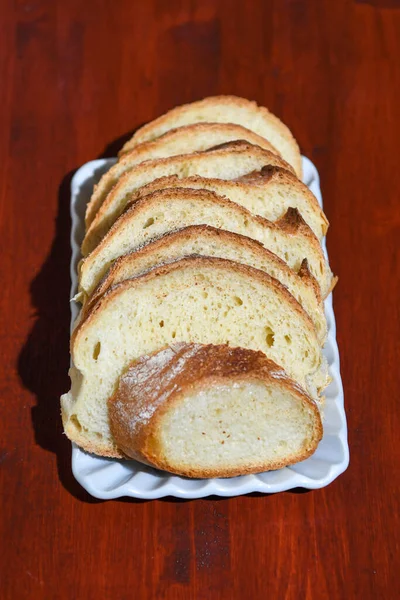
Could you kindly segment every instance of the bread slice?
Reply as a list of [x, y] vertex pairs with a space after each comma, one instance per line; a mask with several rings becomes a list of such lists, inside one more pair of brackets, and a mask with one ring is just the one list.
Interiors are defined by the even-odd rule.
[[301, 156], [297, 143], [287, 126], [282, 123], [279, 119], [265, 108], [259, 106], [254, 102], [246, 99], [233, 96], [217, 96], [206, 98], [202, 100], [174, 108], [162, 116], [140, 128], [126, 144], [123, 149], [124, 152], [144, 142], [151, 141], [159, 137], [171, 129], [198, 122], [227, 122], [239, 124], [256, 133], [269, 141], [281, 154], [286, 161], [293, 166], [297, 174], [301, 178]]
[[170, 346], [154, 354], [145, 356], [132, 364], [120, 379], [117, 391], [109, 401], [109, 417], [111, 433], [118, 447], [128, 456], [157, 468], [188, 477], [204, 478], [215, 477], [229, 477], [278, 469], [305, 459], [315, 451], [322, 436], [322, 424], [318, 408], [313, 400], [273, 362], [267, 359], [263, 353], [241, 348], [182, 343]]
[[230, 201], [210, 191], [174, 188], [155, 192], [138, 200], [120, 217], [100, 243], [80, 264], [79, 281], [79, 290], [86, 297], [90, 296], [115, 259], [166, 233], [186, 226], [204, 224], [245, 235], [260, 242], [268, 249], [281, 258], [293, 269], [298, 272], [304, 259], [307, 259], [312, 274], [319, 283], [323, 298], [332, 286], [332, 274], [317, 239], [302, 219], [296, 209], [290, 209], [285, 216], [275, 223], [254, 215], [241, 206]]
[[149, 243], [138, 250], [122, 256], [115, 261], [85, 306], [85, 310], [89, 310], [107, 290], [118, 283], [140, 275], [154, 267], [176, 261], [188, 256], [208, 256], [224, 258], [254, 267], [264, 271], [284, 285], [305, 310], [313, 321], [321, 344], [326, 340], [327, 327], [324, 309], [318, 285], [308, 269], [306, 259], [298, 274], [288, 267], [286, 263], [265, 248], [258, 242], [248, 237], [209, 226], [203, 225], [194, 225], [168, 233], [155, 241]]
[[157, 179], [138, 190], [134, 197], [136, 199], [159, 189], [177, 187], [181, 188], [206, 189], [228, 198], [234, 202], [243, 206], [253, 213], [274, 221], [280, 218], [290, 207], [297, 208], [303, 218], [320, 241], [326, 235], [329, 223], [316, 198], [306, 185], [286, 170], [279, 167], [267, 166], [256, 172], [251, 173], [235, 181], [208, 178], [197, 176], [182, 178], [171, 176]]
[[158, 159], [137, 165], [121, 177], [101, 205], [88, 229], [82, 245], [82, 254], [86, 255], [96, 246], [114, 222], [122, 212], [134, 193], [141, 187], [160, 177], [174, 175], [185, 177], [196, 175], [222, 179], [234, 179], [259, 169], [266, 165], [276, 165], [286, 169], [291, 167], [275, 154], [259, 147], [245, 142], [230, 142], [219, 147], [208, 151], [182, 155], [165, 159]]
[[318, 338], [311, 319], [285, 287], [262, 271], [224, 259], [198, 257], [188, 258], [154, 269], [139, 277], [122, 282], [107, 291], [74, 330], [71, 341], [71, 391], [61, 398], [64, 429], [70, 439], [89, 451], [108, 456], [122, 456], [109, 431], [107, 401], [115, 392], [120, 377], [135, 359], [179, 341], [207, 344], [227, 344], [261, 351], [278, 364], [315, 399], [329, 380]]
[[244, 140], [279, 155], [275, 148], [266, 140], [260, 136], [241, 126], [228, 123], [197, 123], [170, 131], [153, 141], [140, 144], [126, 153], [122, 157], [108, 172], [104, 174], [99, 183], [95, 188], [87, 208], [85, 221], [88, 227], [105, 198], [121, 176], [135, 166], [147, 160], [151, 160], [207, 150], [211, 148], [230, 141]]

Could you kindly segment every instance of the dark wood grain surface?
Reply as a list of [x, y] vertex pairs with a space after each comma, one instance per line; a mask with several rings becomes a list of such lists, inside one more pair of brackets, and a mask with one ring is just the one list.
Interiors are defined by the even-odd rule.
[[[400, 2], [396, 0], [277, 0], [273, 1], [77, 0], [1, 0], [0, 21], [0, 471], [0, 596], [2, 600], [39, 599], [287, 599], [394, 599], [399, 597], [400, 386], [399, 267], [400, 207], [399, 147], [400, 131]], [[319, 168], [326, 210], [331, 223], [328, 244], [332, 266], [341, 279], [334, 296], [352, 459], [348, 471], [325, 490], [194, 501], [95, 501], [72, 479], [69, 443], [62, 432], [59, 414], [59, 395], [68, 389], [69, 281], [69, 182], [74, 171], [90, 158], [112, 156], [130, 131], [174, 105], [216, 93], [231, 93], [253, 98], [277, 113], [291, 128], [305, 153]]]

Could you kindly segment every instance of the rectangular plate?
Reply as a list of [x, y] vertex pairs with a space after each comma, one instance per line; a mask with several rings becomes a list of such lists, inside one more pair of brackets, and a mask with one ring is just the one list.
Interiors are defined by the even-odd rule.
[[[102, 499], [112, 499], [124, 496], [145, 499], [153, 499], [168, 496], [191, 499], [213, 495], [229, 497], [255, 492], [274, 493], [298, 487], [312, 489], [324, 487], [346, 470], [349, 462], [349, 452], [347, 440], [347, 429], [337, 343], [335, 320], [332, 304], [332, 293], [325, 302], [328, 329], [328, 337], [324, 349], [332, 381], [326, 391], [326, 400], [324, 412], [324, 435], [314, 455], [304, 461], [282, 469], [254, 475], [215, 479], [188, 479], [156, 470], [132, 460], [107, 459], [88, 454], [73, 444], [72, 455], [72, 468], [75, 478], [92, 496]], [[71, 185], [71, 214], [72, 220], [71, 243], [72, 248], [71, 271], [71, 298], [77, 292], [77, 265], [80, 258], [80, 247], [84, 233], [84, 214], [94, 186], [103, 174], [115, 163], [116, 159], [102, 159], [86, 163], [75, 173]], [[322, 205], [318, 172], [311, 161], [303, 157], [303, 179]], [[79, 311], [79, 306], [71, 301], [72, 325]], [[326, 254], [325, 239], [322, 245]]]

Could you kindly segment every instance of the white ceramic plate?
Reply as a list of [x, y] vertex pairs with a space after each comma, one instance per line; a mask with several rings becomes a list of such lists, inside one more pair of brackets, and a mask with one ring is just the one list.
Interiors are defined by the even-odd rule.
[[[346, 418], [344, 409], [343, 390], [340, 374], [338, 349], [336, 341], [336, 331], [331, 294], [325, 304], [329, 331], [324, 353], [328, 361], [332, 382], [326, 390], [326, 401], [324, 413], [324, 436], [314, 455], [306, 460], [295, 465], [274, 471], [225, 479], [188, 479], [152, 469], [137, 462], [102, 458], [86, 453], [73, 444], [72, 457], [72, 468], [75, 478], [92, 496], [102, 499], [111, 499], [125, 496], [144, 499], [153, 499], [168, 496], [191, 499], [213, 495], [229, 497], [255, 492], [274, 493], [298, 487], [312, 489], [324, 487], [346, 470], [349, 460]], [[71, 276], [72, 283], [71, 297], [75, 296], [77, 284], [77, 264], [80, 258], [80, 246], [84, 232], [84, 213], [94, 185], [107, 170], [115, 163], [115, 159], [102, 159], [86, 163], [74, 175], [71, 186], [71, 212], [72, 220], [71, 243], [72, 247]], [[311, 161], [303, 157], [304, 180], [322, 205], [318, 173]], [[80, 308], [72, 301], [71, 306], [72, 317], [71, 324], [75, 319]]]

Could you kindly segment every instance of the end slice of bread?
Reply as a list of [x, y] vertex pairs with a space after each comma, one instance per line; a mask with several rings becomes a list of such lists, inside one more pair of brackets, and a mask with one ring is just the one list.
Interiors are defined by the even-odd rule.
[[174, 188], [157, 191], [136, 201], [117, 221], [93, 251], [81, 262], [79, 277], [80, 291], [87, 297], [91, 295], [115, 259], [168, 232], [187, 226], [204, 224], [247, 236], [260, 242], [268, 249], [278, 256], [297, 272], [300, 268], [303, 260], [307, 259], [310, 270], [320, 286], [323, 298], [332, 286], [332, 274], [323, 253], [319, 242], [296, 209], [290, 209], [276, 224], [254, 215], [241, 206], [207, 190], [198, 190]]
[[275, 165], [287, 170], [291, 168], [282, 158], [271, 152], [246, 142], [237, 141], [227, 143], [207, 151], [181, 155], [169, 158], [152, 160], [135, 166], [120, 177], [97, 211], [86, 233], [82, 246], [82, 254], [86, 256], [99, 242], [130, 201], [133, 194], [141, 187], [160, 177], [174, 175], [185, 177], [196, 175], [221, 179], [235, 179], [267, 165]]
[[197, 176], [182, 178], [175, 176], [165, 177], [157, 179], [138, 190], [134, 197], [136, 199], [160, 189], [177, 187], [182, 188], [205, 189], [226, 197], [232, 201], [245, 207], [252, 213], [276, 222], [290, 208], [296, 208], [320, 241], [326, 235], [329, 223], [317, 200], [308, 187], [287, 170], [272, 166], [267, 166], [262, 169], [244, 176], [235, 181], [229, 180], [214, 179]]
[[268, 141], [242, 126], [228, 123], [197, 123], [170, 131], [153, 141], [144, 143], [130, 149], [121, 158], [102, 178], [94, 190], [86, 211], [85, 220], [87, 228], [89, 226], [105, 198], [121, 176], [135, 166], [145, 161], [204, 151], [224, 143], [241, 140], [246, 141], [279, 155], [279, 153]]
[[142, 127], [137, 131], [123, 149], [125, 151], [136, 146], [141, 143], [155, 139], [172, 129], [193, 123], [204, 122], [226, 122], [239, 124], [267, 139], [295, 169], [297, 174], [301, 178], [301, 157], [298, 145], [288, 127], [266, 108], [258, 106], [256, 102], [234, 96], [214, 96], [199, 101], [177, 107]]
[[322, 436], [321, 418], [316, 403], [285, 372], [261, 352], [240, 348], [231, 348], [225, 345], [219, 346], [180, 343], [143, 357], [131, 365], [120, 379], [117, 391], [108, 403], [111, 433], [117, 446], [128, 456], [157, 468], [188, 477], [229, 477], [281, 468], [307, 458], [314, 452]]
[[312, 319], [316, 328], [319, 340], [323, 345], [327, 332], [327, 326], [319, 286], [308, 270], [306, 262], [302, 265], [299, 275], [288, 267], [285, 262], [264, 247], [258, 242], [248, 237], [206, 225], [193, 225], [168, 233], [154, 241], [147, 244], [138, 250], [122, 256], [115, 261], [100, 284], [85, 305], [84, 312], [89, 310], [108, 289], [121, 282], [138, 276], [155, 267], [182, 259], [188, 256], [208, 256], [224, 258], [263, 270], [283, 284], [306, 311]]

